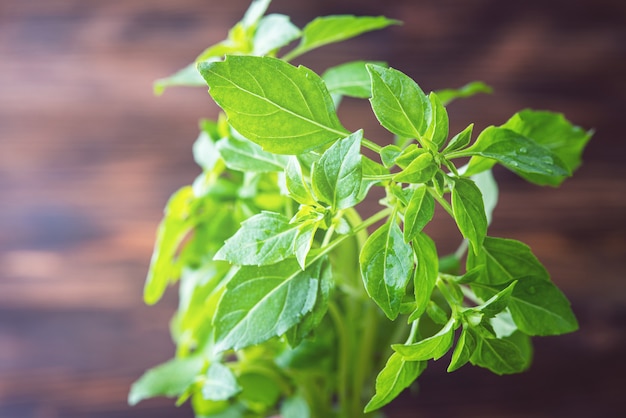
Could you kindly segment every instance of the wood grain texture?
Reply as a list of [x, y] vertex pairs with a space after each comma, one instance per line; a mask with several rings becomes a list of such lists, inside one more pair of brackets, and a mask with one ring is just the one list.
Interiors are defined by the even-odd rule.
[[[166, 325], [177, 302], [173, 288], [156, 307], [144, 307], [140, 297], [157, 225], [167, 197], [178, 187], [191, 182], [198, 171], [190, 156], [198, 118], [215, 115], [216, 109], [204, 90], [172, 89], [159, 98], [152, 97], [152, 81], [185, 65], [207, 45], [219, 41], [247, 6], [248, 0], [195, 0], [21, 1], [0, 2], [0, 418], [192, 417], [189, 407], [174, 408], [170, 400], [151, 400], [129, 409], [125, 402], [129, 385], [143, 370], [173, 355]], [[527, 374], [501, 378], [471, 367], [446, 375], [444, 360], [433, 365], [420, 380], [419, 395], [405, 394], [389, 413], [390, 417], [569, 417], [616, 416], [615, 409], [623, 407], [626, 306], [626, 222], [625, 143], [622, 132], [626, 100], [626, 3], [616, 0], [502, 2], [498, 1], [326, 0], [307, 2], [275, 0], [270, 11], [289, 14], [300, 27], [319, 14], [349, 13], [390, 16], [406, 23], [304, 56], [299, 62], [316, 70], [356, 58], [384, 60], [415, 78], [426, 91], [482, 80], [495, 87], [495, 94], [451, 104], [451, 130], [457, 132], [473, 121], [478, 129], [505, 121], [512, 113], [526, 107], [559, 111], [578, 124], [598, 131], [585, 153], [583, 167], [557, 191], [529, 186], [501, 169], [496, 173], [504, 191], [490, 234], [521, 239], [530, 245], [571, 300], [581, 323], [581, 331], [571, 335], [536, 340], [535, 364]], [[340, 115], [348, 128], [365, 128], [368, 138], [388, 138], [369, 113], [369, 103], [348, 100]], [[437, 216], [437, 223], [428, 227], [442, 252], [455, 248], [458, 236], [455, 226]]]

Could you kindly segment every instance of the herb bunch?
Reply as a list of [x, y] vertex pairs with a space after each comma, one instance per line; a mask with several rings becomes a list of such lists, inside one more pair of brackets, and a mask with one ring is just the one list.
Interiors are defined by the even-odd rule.
[[[409, 76], [380, 62], [354, 61], [330, 68], [321, 75], [289, 62], [316, 48], [399, 23], [384, 17], [329, 16], [315, 19], [301, 30], [282, 14], [265, 14], [270, 0], [255, 0], [224, 41], [205, 50], [191, 65], [154, 85], [157, 93], [172, 85], [204, 86], [223, 111], [216, 121], [203, 120], [193, 152], [203, 174], [171, 196], [160, 226], [144, 293], [145, 303], [156, 304], [170, 283], [179, 282], [180, 302], [170, 326], [177, 350], [174, 358], [146, 372], [131, 388], [129, 403], [155, 396], [176, 396], [178, 405], [190, 399], [197, 417], [263, 417], [278, 413], [284, 418], [323, 417], [355, 418], [378, 410], [416, 381], [429, 362], [450, 353], [448, 372], [470, 363], [504, 375], [528, 369], [532, 355], [531, 337], [564, 334], [578, 329], [568, 301], [528, 246], [519, 241], [487, 235], [499, 191], [490, 169], [498, 163], [533, 184], [559, 186], [581, 163], [581, 152], [592, 134], [572, 125], [561, 114], [524, 109], [499, 126], [491, 126], [474, 136], [473, 125], [451, 136], [446, 107], [452, 100], [491, 90], [478, 81], [459, 89], [425, 93]], [[369, 99], [376, 118], [396, 139], [385, 147], [365, 137], [363, 130], [347, 131], [335, 113], [343, 96]], [[463, 238], [457, 253], [441, 257], [433, 240], [423, 231], [439, 205], [454, 220]], [[385, 190], [379, 211], [363, 220], [354, 207], [365, 200], [373, 187]], [[285, 55], [280, 50], [296, 43]]]

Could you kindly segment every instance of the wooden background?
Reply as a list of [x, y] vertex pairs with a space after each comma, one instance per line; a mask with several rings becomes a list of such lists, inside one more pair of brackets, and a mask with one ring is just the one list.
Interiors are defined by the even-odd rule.
[[[247, 0], [29, 0], [1, 0], [0, 5], [0, 418], [87, 418], [192, 417], [188, 407], [174, 408], [170, 400], [152, 400], [129, 409], [125, 402], [129, 384], [147, 368], [173, 355], [166, 325], [176, 303], [175, 290], [154, 308], [142, 305], [141, 292], [157, 226], [165, 200], [177, 187], [191, 182], [199, 170], [192, 162], [191, 145], [197, 135], [196, 120], [217, 113], [204, 90], [177, 89], [153, 98], [151, 82], [189, 63], [204, 47], [221, 39], [247, 6]], [[611, 417], [624, 407], [626, 337], [626, 260], [626, 187], [624, 176], [626, 77], [626, 2], [615, 0], [530, 0], [518, 3], [493, 0], [391, 0], [275, 1], [270, 10], [291, 15], [300, 27], [319, 14], [347, 13], [385, 15], [403, 20], [405, 24], [306, 55], [298, 62], [319, 70], [355, 58], [384, 60], [415, 78], [426, 91], [459, 86], [476, 79], [494, 86], [496, 93], [450, 105], [452, 129], [457, 132], [474, 120], [479, 128], [504, 122], [512, 113], [525, 107], [560, 111], [581, 126], [598, 131], [584, 155], [585, 165], [557, 191], [525, 184], [504, 170], [497, 172], [503, 191], [490, 234], [520, 239], [530, 244], [572, 301], [582, 328], [575, 334], [536, 340], [536, 358], [532, 369], [524, 375], [497, 377], [483, 370], [468, 367], [446, 375], [444, 360], [433, 365], [420, 380], [420, 393], [413, 397], [406, 394], [390, 412], [390, 417]], [[369, 114], [367, 102], [350, 101], [340, 114], [348, 127], [365, 127], [368, 137], [384, 137]], [[453, 225], [443, 221], [430, 229], [442, 251], [453, 249], [458, 236]]]

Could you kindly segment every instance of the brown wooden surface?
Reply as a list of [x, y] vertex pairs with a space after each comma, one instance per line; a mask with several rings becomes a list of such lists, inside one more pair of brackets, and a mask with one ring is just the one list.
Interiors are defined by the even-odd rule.
[[[190, 147], [197, 134], [196, 120], [216, 112], [204, 90], [169, 90], [161, 99], [152, 97], [151, 82], [186, 64], [208, 44], [219, 41], [247, 6], [247, 0], [119, 0], [97, 1], [69, 0], [0, 1], [0, 418], [192, 417], [187, 407], [175, 409], [170, 400], [153, 400], [131, 409], [124, 404], [129, 385], [144, 369], [170, 357], [173, 351], [166, 325], [176, 303], [175, 290], [154, 308], [142, 305], [141, 292], [156, 228], [165, 200], [177, 187], [190, 182], [199, 171], [192, 162]], [[389, 414], [394, 417], [575, 417], [616, 416], [624, 406], [625, 374], [626, 268], [626, 196], [623, 125], [626, 121], [626, 3], [616, 0], [502, 2], [494, 0], [442, 1], [362, 1], [350, 0], [297, 2], [276, 0], [270, 10], [289, 14], [300, 27], [320, 13], [382, 14], [403, 20], [406, 24], [304, 56], [300, 62], [317, 70], [355, 58], [383, 59], [415, 78], [425, 90], [459, 86], [471, 80], [483, 80], [494, 87], [497, 93], [450, 105], [452, 130], [456, 132], [475, 120], [478, 128], [500, 123], [523, 106], [561, 111], [578, 124], [598, 131], [585, 154], [585, 165], [557, 191], [527, 185], [502, 169], [496, 173], [504, 191], [490, 234], [520, 239], [530, 244], [572, 301], [582, 327], [576, 334], [536, 340], [536, 360], [528, 374], [500, 378], [471, 367], [446, 375], [444, 361], [434, 364], [420, 380], [421, 394], [411, 398], [407, 393]], [[341, 113], [348, 127], [365, 127], [369, 139], [383, 134], [371, 118], [361, 116], [369, 104], [350, 100]], [[453, 249], [458, 235], [453, 226], [443, 221], [430, 228], [442, 251]]]

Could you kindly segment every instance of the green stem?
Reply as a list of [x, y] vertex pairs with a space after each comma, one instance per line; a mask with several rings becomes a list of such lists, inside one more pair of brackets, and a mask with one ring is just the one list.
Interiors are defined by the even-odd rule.
[[337, 391], [339, 399], [339, 403], [341, 410], [341, 416], [345, 418], [349, 418], [348, 389], [348, 375], [350, 360], [350, 348], [348, 338], [348, 333], [347, 328], [343, 320], [343, 316], [334, 302], [329, 302], [329, 313], [337, 331], [337, 335], [339, 344], [339, 370], [337, 378]]
[[363, 146], [377, 153], [380, 153], [382, 149], [382, 147], [375, 143], [370, 140], [363, 138], [361, 142]]

